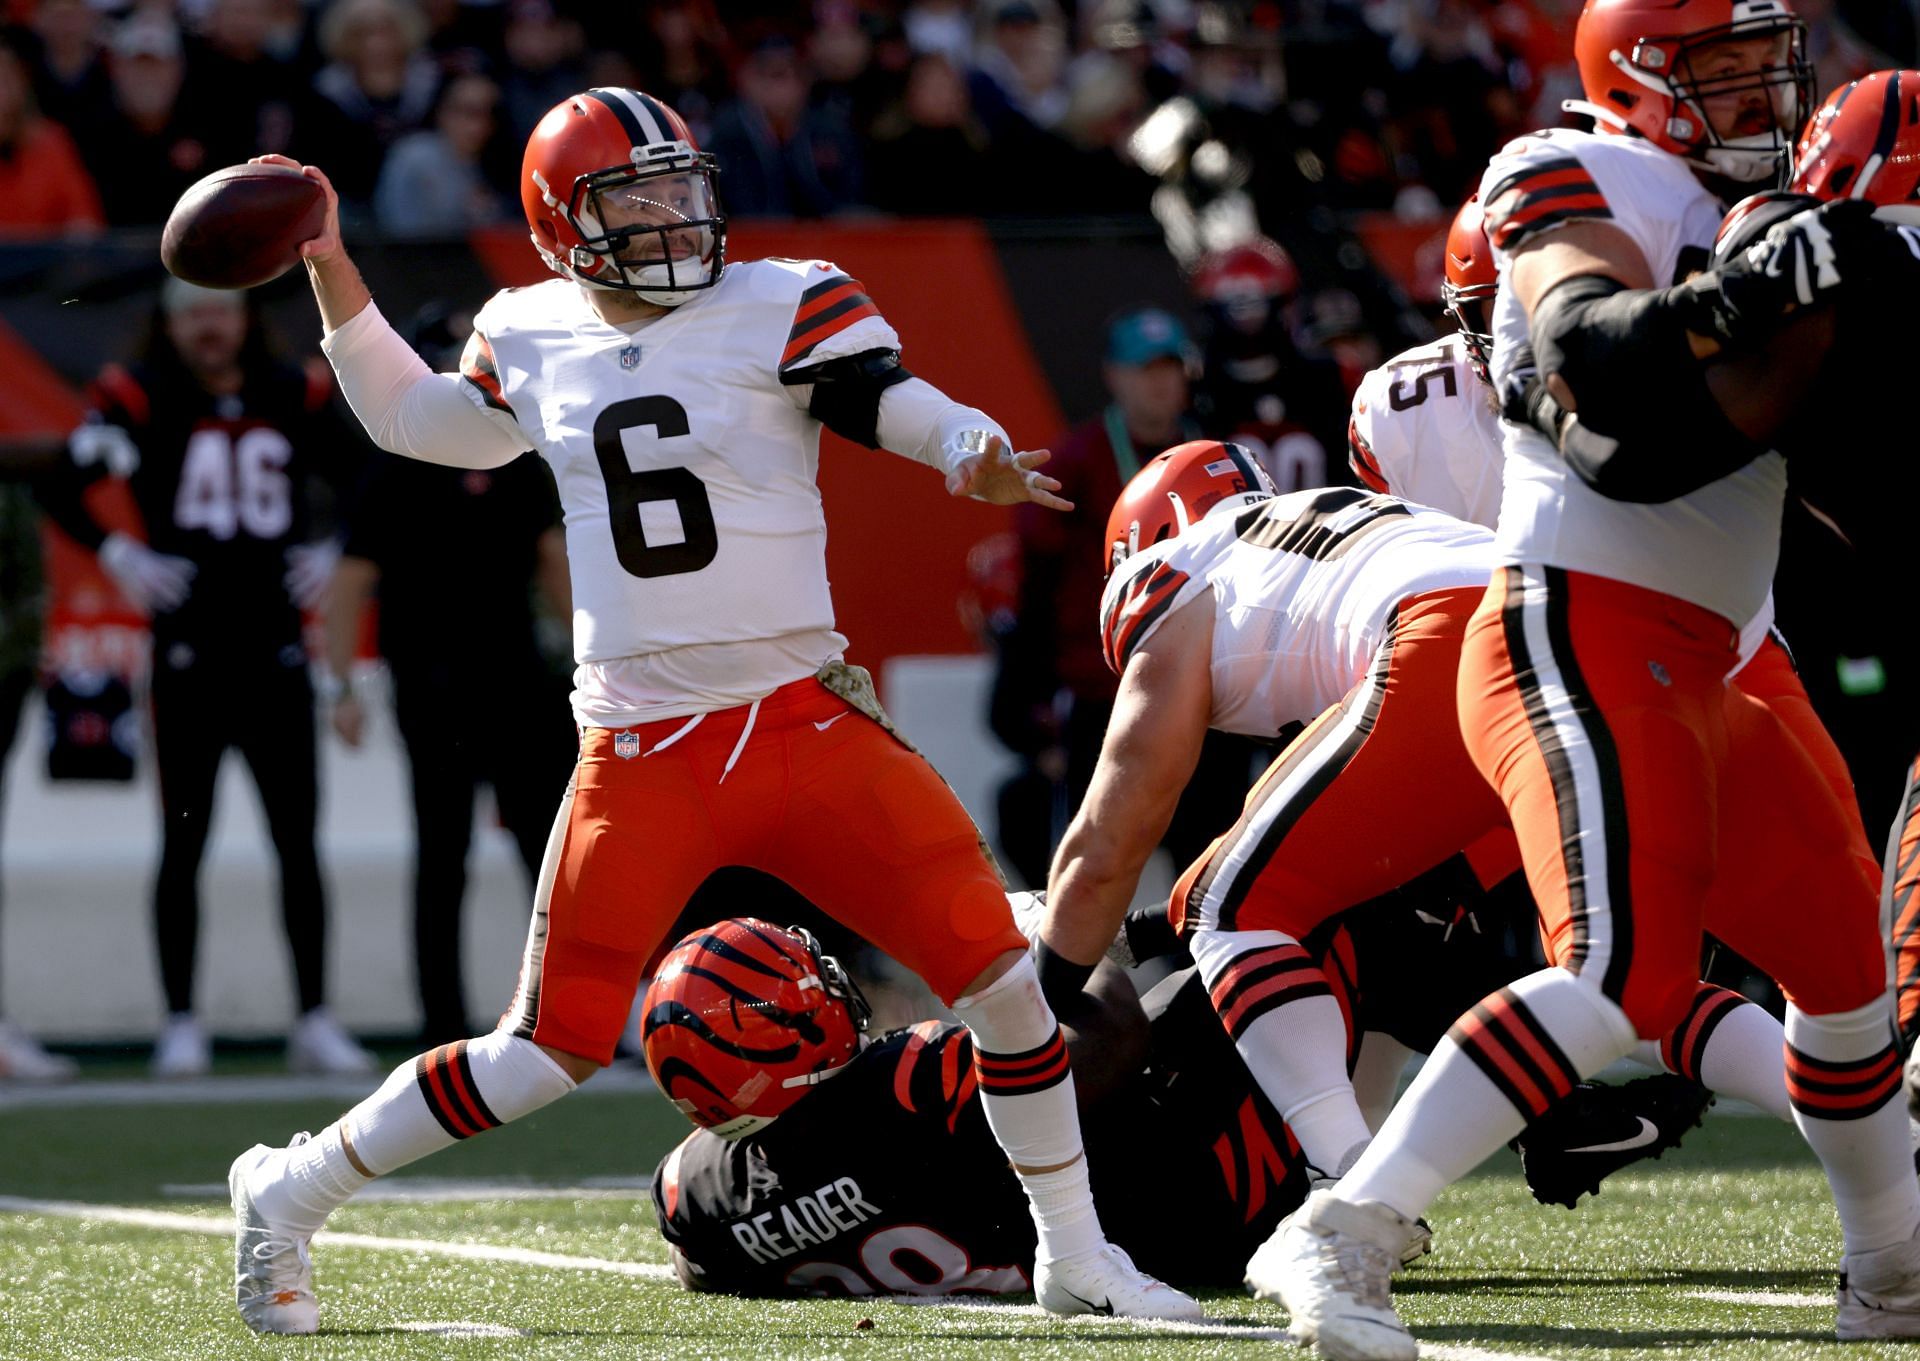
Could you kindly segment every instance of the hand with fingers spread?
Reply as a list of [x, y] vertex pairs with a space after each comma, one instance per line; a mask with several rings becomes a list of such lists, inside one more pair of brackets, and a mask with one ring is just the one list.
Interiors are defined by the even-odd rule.
[[968, 496], [994, 504], [1009, 505], [1028, 501], [1053, 509], [1065, 511], [1074, 509], [1072, 503], [1054, 494], [1062, 484], [1037, 470], [1051, 456], [1047, 449], [1015, 453], [999, 435], [986, 434], [982, 451], [960, 461], [947, 478], [947, 490], [953, 496]]
[[160, 553], [125, 534], [116, 532], [107, 535], [97, 553], [101, 566], [130, 603], [149, 614], [171, 612], [186, 602], [197, 567], [193, 562], [183, 557]]
[[334, 539], [314, 543], [293, 545], [286, 553], [287, 569], [282, 580], [291, 598], [303, 610], [319, 610], [323, 605], [341, 555], [341, 544]]

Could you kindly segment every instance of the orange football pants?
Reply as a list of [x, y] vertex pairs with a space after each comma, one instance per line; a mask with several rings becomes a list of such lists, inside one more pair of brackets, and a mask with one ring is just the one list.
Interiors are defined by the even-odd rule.
[[1877, 927], [1877, 877], [1855, 814], [1842, 807], [1831, 771], [1808, 745], [1829, 747], [1781, 655], [1729, 686], [1738, 636], [1725, 619], [1688, 602], [1598, 576], [1530, 565], [1498, 571], [1468, 631], [1459, 680], [1459, 721], [1472, 758], [1506, 803], [1538, 908], [1549, 958], [1593, 983], [1625, 1011], [1643, 1037], [1659, 1037], [1680, 1020], [1695, 993], [1702, 929], [1707, 928], [1771, 975], [1803, 1010], [1819, 1015], [1867, 1005], [1884, 990], [1884, 965]]
[[1483, 592], [1476, 587], [1427, 593], [1403, 599], [1366, 679], [1291, 742], [1249, 794], [1240, 817], [1179, 880], [1171, 896], [1171, 920], [1181, 930], [1281, 930], [1298, 940], [1336, 913], [1401, 885], [1473, 844], [1485, 841], [1486, 863], [1509, 858], [1496, 849], [1509, 841], [1505, 809], [1468, 754], [1455, 710], [1455, 682], [1467, 627]]
[[781, 687], [758, 704], [622, 729], [583, 728], [578, 763], [548, 842], [518, 988], [502, 1024], [520, 1037], [603, 1064], [610, 1062], [646, 965], [695, 888], [719, 867], [740, 864], [773, 874], [922, 977], [945, 1000], [952, 1001], [1006, 951], [1025, 949], [997, 875], [964, 808], [924, 758], [810, 677]]

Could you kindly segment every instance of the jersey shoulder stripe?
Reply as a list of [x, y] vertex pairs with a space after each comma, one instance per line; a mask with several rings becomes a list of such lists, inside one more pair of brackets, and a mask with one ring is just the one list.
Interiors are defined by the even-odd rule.
[[460, 362], [460, 373], [463, 379], [477, 390], [488, 407], [512, 415], [512, 409], [504, 396], [492, 345], [483, 332], [476, 328], [471, 334]]
[[1117, 674], [1123, 671], [1127, 663], [1171, 607], [1175, 599], [1190, 580], [1190, 574], [1157, 559], [1123, 584], [1107, 603], [1102, 616], [1102, 650], [1107, 664]]
[[799, 365], [826, 340], [864, 319], [879, 316], [879, 311], [858, 280], [836, 271], [809, 286], [802, 292], [780, 361], [780, 368], [783, 373]]
[[1386, 477], [1365, 435], [1360, 431], [1357, 417], [1352, 417], [1349, 422], [1348, 433], [1348, 451], [1350, 467], [1366, 486], [1380, 493], [1387, 493], [1391, 491]]
[[1576, 156], [1562, 155], [1547, 159], [1530, 159], [1496, 182], [1486, 196], [1485, 227], [1495, 247], [1509, 253], [1531, 238], [1574, 219], [1612, 219], [1613, 211], [1590, 171]]

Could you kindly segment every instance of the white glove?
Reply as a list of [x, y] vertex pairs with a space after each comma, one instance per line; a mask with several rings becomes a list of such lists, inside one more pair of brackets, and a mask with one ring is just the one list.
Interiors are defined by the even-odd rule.
[[90, 415], [86, 421], [71, 432], [68, 445], [70, 458], [75, 466], [82, 469], [100, 465], [111, 476], [127, 478], [139, 467], [139, 451], [124, 428], [101, 421], [97, 415]]
[[319, 542], [292, 546], [287, 552], [288, 569], [283, 578], [284, 585], [296, 604], [303, 610], [318, 610], [324, 602], [342, 552], [339, 541], [325, 540]]
[[159, 553], [121, 532], [108, 535], [98, 551], [99, 562], [130, 603], [150, 614], [174, 611], [186, 601], [197, 566], [184, 557]]

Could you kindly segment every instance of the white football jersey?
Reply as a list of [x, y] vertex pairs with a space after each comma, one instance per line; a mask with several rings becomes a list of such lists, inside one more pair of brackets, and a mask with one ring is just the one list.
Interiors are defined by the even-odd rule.
[[[1355, 473], [1374, 489], [1442, 510], [1455, 518], [1496, 529], [1502, 496], [1503, 422], [1493, 404], [1491, 390], [1473, 374], [1467, 353], [1454, 336], [1411, 349], [1366, 374], [1357, 390], [1349, 432], [1349, 458]], [[1738, 668], [1744, 666], [1765, 642], [1776, 616], [1770, 589], [1761, 607], [1740, 630]]]
[[899, 338], [855, 281], [827, 262], [769, 259], [730, 265], [717, 285], [658, 317], [627, 328], [601, 320], [577, 283], [559, 279], [495, 294], [478, 315], [461, 371], [475, 405], [509, 416], [551, 466], [562, 502], [575, 605], [576, 707], [584, 721], [617, 725], [749, 702], [837, 657], [846, 640], [836, 633], [825, 565], [826, 524], [816, 477], [821, 424], [805, 409], [812, 388], [792, 383], [794, 374], [830, 358], [899, 347]]
[[1356, 390], [1349, 430], [1349, 458], [1355, 473], [1373, 489], [1436, 508], [1458, 519], [1493, 528], [1497, 520], [1501, 495], [1501, 422], [1489, 386], [1474, 373], [1469, 356], [1458, 336], [1447, 336], [1406, 351], [1367, 373]]
[[[1690, 601], [1744, 627], [1763, 609], [1776, 563], [1786, 475], [1784, 459], [1771, 453], [1685, 497], [1652, 506], [1609, 500], [1585, 485], [1538, 430], [1504, 422], [1504, 484], [1497, 534], [1501, 561], [1540, 563], [1605, 576]], [[1724, 210], [1681, 160], [1638, 138], [1555, 129], [1513, 141], [1495, 157], [1484, 176], [1480, 196], [1502, 278], [1494, 309], [1493, 375], [1501, 392], [1525, 359], [1528, 317], [1505, 279], [1509, 253], [1534, 235], [1575, 219], [1603, 219], [1638, 243], [1659, 286], [1679, 282], [1704, 267]]]
[[1486, 529], [1393, 497], [1345, 487], [1289, 493], [1237, 512], [1226, 509], [1124, 561], [1109, 578], [1102, 601], [1101, 628], [1106, 659], [1117, 674], [1166, 617], [1207, 590], [1214, 599], [1211, 727], [1268, 738], [1338, 702], [1362, 679], [1402, 600], [1434, 590], [1486, 586], [1494, 566], [1493, 538]]

